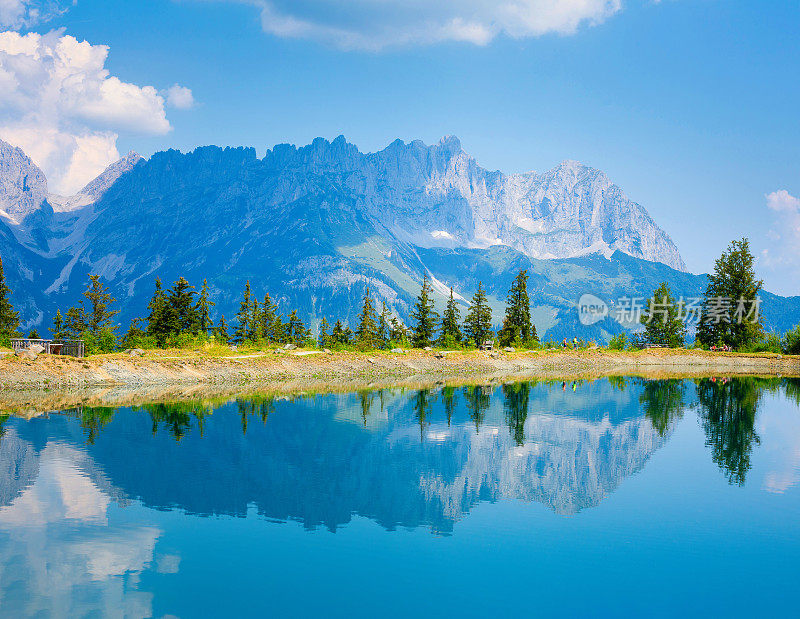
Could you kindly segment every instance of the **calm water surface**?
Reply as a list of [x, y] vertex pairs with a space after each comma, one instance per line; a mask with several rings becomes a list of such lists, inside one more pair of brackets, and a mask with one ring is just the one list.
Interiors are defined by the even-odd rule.
[[606, 379], [580, 383], [534, 383], [425, 390], [401, 390], [290, 398], [250, 398], [221, 403], [162, 404], [120, 409], [82, 408], [27, 420], [0, 415], [0, 616], [318, 616], [633, 615], [745, 616], [796, 615], [800, 544], [800, 381], [787, 379], [664, 381]]

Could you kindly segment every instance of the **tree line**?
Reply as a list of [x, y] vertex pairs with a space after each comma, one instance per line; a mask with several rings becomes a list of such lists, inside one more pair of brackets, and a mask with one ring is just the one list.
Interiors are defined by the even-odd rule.
[[[763, 281], [757, 278], [754, 267], [755, 261], [747, 238], [732, 242], [716, 261], [714, 270], [708, 277], [708, 282], [696, 312], [697, 325], [695, 343], [701, 347], [753, 352], [766, 351], [800, 354], [800, 324], [782, 338], [776, 334], [766, 333], [759, 307], [759, 294], [763, 289]], [[687, 335], [687, 320], [689, 311], [683, 302], [676, 300], [667, 282], [662, 282], [647, 302], [640, 318], [644, 328], [633, 345], [656, 346], [675, 348], [684, 347]], [[625, 335], [612, 339], [612, 347], [624, 347]]]
[[[222, 314], [216, 322], [211, 318], [214, 306], [207, 280], [203, 281], [199, 291], [182, 276], [167, 290], [157, 277], [145, 317], [134, 319], [126, 333], [119, 335], [114, 319], [120, 310], [112, 308], [116, 301], [98, 275], [90, 274], [79, 304], [53, 316], [52, 339], [84, 339], [89, 352], [109, 352], [117, 348], [183, 346], [200, 337], [213, 337], [221, 343], [259, 343], [330, 348], [353, 347], [364, 349], [403, 347], [478, 347], [494, 339], [502, 347], [534, 347], [540, 345], [536, 326], [532, 323], [527, 270], [521, 270], [513, 281], [506, 297], [505, 315], [500, 329], [495, 334], [491, 307], [481, 281], [464, 314], [451, 287], [442, 315], [435, 310], [433, 282], [426, 274], [410, 314], [409, 326], [382, 301], [379, 310], [368, 286], [365, 291], [354, 330], [339, 318], [333, 324], [323, 315], [315, 337], [295, 309], [284, 317], [275, 301], [267, 292], [260, 301], [247, 281], [232, 326]], [[800, 325], [782, 337], [765, 332], [760, 313], [736, 315], [735, 301], [744, 301], [756, 307], [764, 283], [756, 277], [753, 257], [747, 239], [733, 241], [716, 262], [700, 304], [695, 345], [751, 351], [766, 350], [800, 355]], [[676, 348], [686, 346], [687, 331], [686, 309], [676, 300], [667, 282], [663, 282], [652, 294], [641, 315], [642, 331], [632, 336], [623, 333], [612, 338], [609, 346], [616, 349], [655, 346]], [[0, 257], [0, 343], [21, 335], [19, 314], [12, 306]], [[34, 329], [28, 336], [36, 340], [40, 335]]]

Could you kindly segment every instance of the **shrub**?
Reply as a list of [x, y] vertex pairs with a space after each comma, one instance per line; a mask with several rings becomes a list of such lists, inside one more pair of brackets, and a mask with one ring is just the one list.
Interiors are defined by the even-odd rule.
[[628, 339], [626, 333], [620, 333], [613, 336], [609, 342], [608, 347], [611, 350], [625, 350], [628, 345]]
[[780, 337], [774, 333], [768, 333], [762, 335], [761, 339], [741, 348], [740, 352], [765, 352], [782, 353], [782, 342]]
[[452, 334], [448, 334], [444, 336], [436, 343], [438, 347], [446, 349], [462, 349], [462, 344], [456, 340]]
[[84, 341], [86, 354], [88, 355], [114, 352], [117, 348], [117, 338], [113, 331], [107, 328], [103, 328], [96, 334], [87, 330], [80, 334], [80, 339]]
[[785, 354], [800, 355], [800, 323], [795, 328], [786, 333], [782, 342], [782, 350]]

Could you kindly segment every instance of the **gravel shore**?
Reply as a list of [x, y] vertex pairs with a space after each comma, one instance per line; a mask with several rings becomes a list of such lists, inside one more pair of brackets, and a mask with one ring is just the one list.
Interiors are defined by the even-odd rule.
[[653, 350], [633, 352], [593, 351], [545, 351], [490, 354], [476, 351], [448, 353], [438, 358], [435, 351], [415, 351], [398, 354], [385, 352], [365, 353], [341, 352], [330, 354], [309, 354], [302, 351], [258, 353], [213, 357], [190, 351], [147, 351], [141, 358], [124, 354], [100, 355], [82, 359], [41, 355], [35, 360], [6, 356], [0, 359], [0, 409], [15, 409], [47, 400], [56, 408], [94, 402], [119, 406], [138, 400], [197, 398], [260, 392], [281, 393], [347, 391], [395, 386], [421, 387], [426, 385], [503, 382], [528, 378], [590, 378], [614, 375], [633, 375], [651, 378], [748, 375], [777, 376], [800, 376], [800, 357], [760, 354], [710, 353], [691, 350]]

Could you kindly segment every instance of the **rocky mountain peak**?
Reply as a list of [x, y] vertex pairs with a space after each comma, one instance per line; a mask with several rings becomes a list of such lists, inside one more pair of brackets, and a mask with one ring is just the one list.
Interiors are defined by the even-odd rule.
[[116, 162], [110, 165], [96, 178], [82, 189], [79, 193], [88, 197], [94, 201], [98, 199], [123, 175], [135, 167], [143, 158], [136, 152], [130, 151], [127, 155]]
[[46, 199], [48, 194], [47, 181], [44, 174], [22, 150], [0, 139], [0, 210], [17, 223], [21, 222], [26, 216], [37, 210]]

